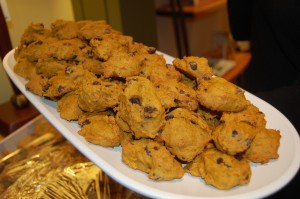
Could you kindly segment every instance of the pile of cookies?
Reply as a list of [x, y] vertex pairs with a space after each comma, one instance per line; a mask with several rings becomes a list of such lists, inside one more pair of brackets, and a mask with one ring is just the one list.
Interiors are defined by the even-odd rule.
[[193, 56], [175, 58], [171, 64], [167, 63], [165, 59], [156, 49], [134, 41], [133, 37], [125, 35], [114, 29], [104, 21], [73, 21], [55, 20], [49, 29], [45, 28], [43, 24], [30, 24], [22, 35], [19, 47], [15, 51], [15, 58], [17, 62], [14, 68], [15, 73], [27, 79], [26, 89], [37, 95], [53, 100], [57, 102], [57, 109], [62, 119], [70, 121], [77, 121], [81, 128], [78, 133], [91, 143], [105, 147], [111, 147], [122, 146], [122, 161], [130, 167], [147, 173], [149, 178], [158, 181], [170, 180], [182, 178], [186, 172], [194, 176], [199, 176], [207, 183], [219, 189], [228, 189], [240, 185], [249, 184], [251, 177], [250, 161], [263, 164], [279, 157], [278, 150], [280, 143], [280, 131], [266, 128], [265, 115], [254, 105], [246, 99], [242, 89], [220, 77], [215, 77], [211, 68], [206, 58]]

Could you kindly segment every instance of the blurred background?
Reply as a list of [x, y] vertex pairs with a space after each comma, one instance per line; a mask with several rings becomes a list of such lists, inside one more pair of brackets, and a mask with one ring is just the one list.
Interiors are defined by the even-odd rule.
[[[155, 46], [158, 50], [175, 57], [180, 57], [187, 54], [201, 56], [215, 48], [217, 41], [220, 40], [220, 35], [229, 35], [229, 29], [226, 5], [226, 0], [198, 0], [194, 1], [186, 0], [181, 1], [183, 8], [184, 24], [180, 23], [181, 15], [176, 12], [177, 19], [176, 26], [172, 12], [172, 3], [177, 1], [163, 0], [60, 0], [1, 0], [1, 6], [5, 15], [11, 41], [13, 47], [17, 47], [21, 36], [26, 27], [31, 23], [43, 23], [47, 28], [55, 19], [74, 20], [92, 19], [93, 20], [104, 19], [116, 29], [121, 31], [125, 34], [133, 36], [135, 41], [144, 43], [149, 46]], [[0, 88], [0, 104], [9, 100], [13, 94], [13, 90], [2, 66], [0, 68], [0, 77], [1, 81]], [[186, 29], [186, 35], [183, 35], [183, 29]], [[183, 49], [186, 45], [188, 49]], [[186, 44], [183, 39], [187, 40]], [[174, 28], [178, 26], [177, 30]]]

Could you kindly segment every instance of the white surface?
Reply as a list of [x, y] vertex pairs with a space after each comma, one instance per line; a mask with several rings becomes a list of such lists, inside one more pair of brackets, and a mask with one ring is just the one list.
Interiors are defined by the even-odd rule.
[[[152, 198], [192, 199], [193, 198], [226, 198], [230, 199], [251, 198], [260, 198], [265, 197], [277, 191], [286, 185], [295, 175], [299, 169], [300, 161], [300, 141], [299, 136], [292, 124], [278, 111], [272, 106], [249, 93], [246, 93], [246, 97], [266, 115], [267, 123], [267, 128], [280, 129], [282, 138], [280, 139], [281, 144], [279, 150], [279, 159], [272, 161], [265, 165], [251, 164], [252, 174], [250, 184], [233, 188], [225, 191], [219, 190], [211, 186], [206, 185], [202, 179], [197, 177], [193, 177], [187, 174], [181, 179], [168, 182], [155, 182], [147, 178], [147, 174], [130, 168], [123, 163], [121, 159], [121, 147], [111, 148], [106, 148], [88, 143], [84, 138], [77, 134], [79, 127], [76, 122], [69, 122], [61, 119], [56, 109], [56, 103], [35, 95], [30, 92], [26, 91], [24, 85], [26, 81], [14, 73], [13, 69], [15, 62], [13, 55], [14, 51], [12, 49], [3, 60], [5, 69], [12, 80], [21, 91], [52, 124], [79, 150], [88, 158], [101, 168], [108, 175], [123, 185], [139, 193]], [[171, 63], [172, 57], [166, 55], [167, 62]]]

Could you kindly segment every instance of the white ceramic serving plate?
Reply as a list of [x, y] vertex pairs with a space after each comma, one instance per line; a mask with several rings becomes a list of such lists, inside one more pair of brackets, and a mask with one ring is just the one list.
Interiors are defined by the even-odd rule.
[[[181, 179], [165, 182], [158, 182], [148, 179], [146, 174], [137, 170], [133, 170], [122, 162], [121, 157], [121, 147], [110, 148], [106, 148], [88, 143], [84, 138], [77, 134], [80, 126], [75, 122], [69, 122], [60, 118], [56, 108], [56, 103], [33, 94], [25, 89], [26, 80], [20, 77], [13, 72], [13, 68], [16, 62], [13, 55], [15, 50], [11, 50], [5, 57], [3, 61], [4, 67], [8, 75], [14, 83], [31, 102], [61, 133], [68, 140], [80, 151], [88, 158], [101, 168], [104, 172], [124, 186], [148, 197], [155, 198], [189, 199], [222, 198], [234, 199], [247, 198], [260, 198], [268, 196], [276, 192], [285, 186], [296, 174], [299, 169], [300, 163], [300, 139], [298, 133], [288, 119], [276, 109], [264, 101], [247, 92], [245, 94], [247, 98], [263, 112], [265, 113], [267, 122], [267, 127], [280, 130], [281, 134], [279, 153], [279, 159], [271, 161], [265, 165], [255, 164], [251, 164], [252, 174], [251, 180], [249, 184], [244, 186], [239, 186], [229, 190], [219, 190], [211, 186], [205, 184], [201, 178], [191, 176], [187, 174]], [[173, 58], [165, 54], [166, 61], [170, 63]]]

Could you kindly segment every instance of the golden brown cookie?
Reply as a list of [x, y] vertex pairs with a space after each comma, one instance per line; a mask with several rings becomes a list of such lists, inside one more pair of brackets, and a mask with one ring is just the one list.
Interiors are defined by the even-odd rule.
[[159, 135], [160, 139], [164, 141], [167, 148], [173, 154], [179, 159], [185, 162], [189, 162], [193, 160], [195, 156], [202, 152], [204, 148], [209, 142], [211, 139], [211, 131], [205, 121], [201, 118], [199, 114], [182, 108], [178, 108], [165, 115], [166, 122]]
[[245, 98], [244, 91], [237, 86], [220, 77], [213, 78], [209, 78], [200, 80], [197, 92], [197, 98], [201, 105], [209, 109], [217, 111], [225, 111], [236, 112], [241, 111], [247, 107], [249, 103], [247, 99]]
[[79, 63], [78, 65], [80, 65], [85, 69], [95, 74], [96, 75], [101, 76], [103, 73], [103, 69], [102, 64], [103, 62], [96, 58], [92, 56], [88, 57], [86, 57], [82, 58], [82, 59]]
[[179, 58], [174, 59], [173, 64], [177, 70], [178, 70], [189, 77], [195, 79], [201, 79], [205, 77], [211, 77], [213, 76], [213, 72], [212, 68], [208, 65], [208, 61], [207, 59], [203, 57], [189, 56], [184, 56], [183, 59], [179, 59]]
[[160, 98], [161, 102], [165, 109], [169, 109], [171, 108], [178, 107], [185, 108], [192, 111], [197, 109], [199, 104], [197, 100], [196, 93], [196, 91], [182, 83], [177, 81], [178, 80], [158, 80], [154, 82], [154, 85], [157, 93]]
[[157, 95], [154, 87], [152, 83], [147, 79], [143, 77], [137, 76], [127, 78], [126, 87], [120, 99], [120, 106], [118, 107], [118, 111], [120, 116], [128, 125], [134, 134], [136, 138], [154, 138], [159, 130], [163, 123], [163, 119], [165, 114], [165, 111]]
[[100, 145], [106, 147], [113, 147], [117, 146], [121, 144], [121, 132], [117, 124], [116, 123], [114, 116], [107, 115], [101, 114], [95, 114], [87, 117], [78, 133], [79, 134], [84, 137], [87, 141], [97, 145]]
[[123, 88], [123, 84], [119, 82], [115, 81], [113, 82], [107, 81], [97, 78], [91, 78], [93, 79], [88, 79], [80, 85], [77, 91], [78, 97], [79, 95], [78, 102], [79, 106], [82, 110], [90, 112], [98, 111], [102, 111], [116, 107], [119, 103], [121, 93], [122, 95]]
[[156, 181], [171, 180], [179, 178], [182, 178], [184, 174], [184, 170], [182, 166], [179, 162], [175, 160], [173, 155], [162, 145], [152, 140], [146, 139], [142, 139], [136, 140], [123, 145], [122, 156], [122, 161], [127, 164], [131, 168], [140, 170], [144, 172], [148, 173], [148, 178]]
[[89, 20], [91, 21], [81, 21], [81, 27], [78, 34], [78, 38], [89, 41], [93, 38], [97, 37], [101, 37], [102, 35], [110, 33], [114, 31], [112, 27], [103, 20], [99, 20], [95, 21]]
[[227, 153], [231, 155], [233, 155], [244, 152], [249, 148], [258, 131], [257, 128], [253, 127], [253, 126], [246, 122], [237, 122], [233, 121], [231, 122], [221, 123], [213, 132], [213, 140], [215, 144], [218, 149]]
[[105, 34], [100, 37], [95, 37], [91, 39], [90, 44], [92, 48], [92, 50], [95, 56], [102, 61], [107, 61], [111, 56], [117, 52], [121, 52], [128, 53], [130, 45], [132, 45], [133, 41], [133, 39], [131, 36], [127, 36], [117, 32], [113, 33], [107, 34]]
[[187, 165], [185, 169], [189, 173], [194, 176], [199, 176], [204, 179], [205, 183], [213, 186], [219, 189], [226, 190], [235, 187], [235, 186], [248, 184], [250, 182], [251, 174], [251, 170], [249, 161], [245, 159], [239, 160], [232, 156], [222, 152], [221, 152], [216, 149], [212, 148], [206, 150], [198, 156], [197, 156], [195, 160]]
[[58, 41], [58, 39], [53, 37], [47, 37], [49, 38], [45, 38], [38, 40], [34, 41], [24, 48], [22, 50], [18, 55], [18, 59], [25, 58], [29, 61], [32, 62], [36, 62], [40, 59], [42, 59], [51, 58], [53, 53], [56, 49], [56, 48], [49, 47], [54, 43]]
[[197, 113], [199, 113], [203, 119], [209, 126], [212, 131], [214, 131], [217, 126], [221, 123], [220, 118], [222, 114], [222, 112], [213, 111], [202, 106], [199, 106], [198, 110], [197, 108]]
[[224, 112], [222, 115], [221, 120], [226, 122], [227, 121], [237, 122], [240, 121], [247, 122], [254, 126], [255, 127], [265, 127], [266, 123], [265, 116], [265, 114], [258, 109], [255, 105], [251, 104], [249, 104], [245, 109], [239, 112]]
[[29, 62], [28, 60], [23, 58], [24, 59], [18, 59], [17, 63], [16, 64], [13, 69], [16, 74], [24, 78], [29, 80], [33, 78], [36, 74], [36, 63]]
[[56, 37], [63, 40], [64, 39], [70, 39], [77, 38], [80, 27], [79, 23], [78, 23], [74, 21], [69, 21], [58, 19], [51, 23], [51, 31], [54, 37]]
[[36, 70], [36, 73], [44, 76], [50, 78], [58, 74], [59, 72], [64, 71], [69, 64], [65, 61], [63, 60], [59, 60], [52, 58], [49, 58], [45, 59], [40, 59], [36, 62], [35, 66]]
[[42, 40], [45, 38], [49, 37], [51, 36], [51, 32], [50, 30], [45, 28], [44, 24], [40, 23], [31, 23], [24, 31], [21, 37], [20, 42], [20, 47], [22, 47], [26, 46], [35, 41]]
[[174, 66], [170, 64], [166, 64], [166, 61], [163, 55], [156, 53], [156, 49], [152, 47], [148, 47], [144, 45], [140, 44], [136, 44], [130, 49], [131, 51], [134, 46], [136, 51], [132, 51], [137, 56], [140, 61], [142, 69], [141, 74], [141, 76], [143, 76], [147, 78], [153, 82], [155, 82], [158, 80], [171, 80], [171, 79], [179, 81], [181, 80], [181, 76], [180, 72], [177, 71]]
[[44, 91], [43, 96], [56, 100], [60, 98], [64, 95], [70, 92], [77, 90], [79, 86], [83, 82], [96, 78], [96, 76], [90, 72], [81, 68], [82, 67], [72, 66], [67, 66], [64, 71], [59, 72], [58, 75], [51, 77], [46, 85], [43, 90]]
[[260, 163], [264, 164], [268, 162], [272, 159], [277, 159], [279, 156], [278, 151], [280, 144], [280, 139], [281, 137], [280, 132], [281, 131], [272, 129], [260, 128], [260, 129], [253, 141], [249, 149], [246, 151], [245, 156], [248, 159], [253, 162]]
[[49, 79], [41, 75], [36, 75], [32, 77], [25, 85], [26, 90], [27, 90], [39, 96], [43, 96], [44, 92], [48, 89], [49, 85]]
[[105, 78], [125, 78], [138, 75], [142, 68], [139, 59], [135, 56], [129, 53], [124, 52], [120, 52], [116, 53], [116, 51], [107, 61], [102, 63], [102, 76]]
[[57, 101], [57, 110], [59, 113], [61, 118], [62, 118], [69, 121], [76, 120], [78, 120], [79, 116], [83, 114], [83, 113], [82, 109], [79, 108], [78, 103], [78, 95], [75, 93], [71, 93], [64, 95], [62, 98]]

